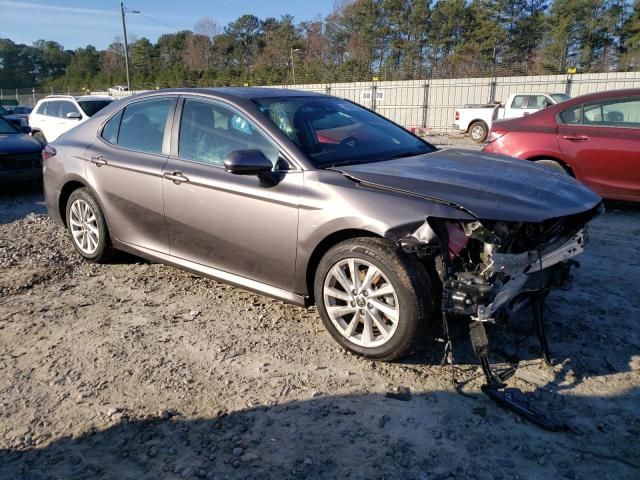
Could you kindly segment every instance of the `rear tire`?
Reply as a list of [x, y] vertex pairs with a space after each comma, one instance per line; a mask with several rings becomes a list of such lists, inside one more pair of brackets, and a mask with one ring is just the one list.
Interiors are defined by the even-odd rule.
[[537, 160], [533, 162], [537, 164], [548, 168], [549, 168], [569, 176], [569, 172], [565, 169], [563, 165], [558, 162], [554, 160], [547, 159], [543, 159], [541, 160]]
[[112, 248], [106, 223], [104, 216], [97, 201], [87, 188], [80, 188], [72, 192], [67, 202], [66, 211], [66, 225], [73, 245], [77, 252], [86, 260], [93, 263], [104, 263], [112, 256]]
[[488, 132], [488, 128], [485, 122], [481, 121], [473, 122], [469, 128], [469, 135], [473, 141], [478, 143], [483, 142], [487, 138]]
[[432, 315], [431, 286], [426, 272], [416, 259], [408, 255], [390, 241], [377, 238], [356, 238], [339, 243], [328, 251], [321, 260], [315, 275], [314, 292], [318, 309], [325, 327], [336, 341], [347, 350], [367, 358], [385, 361], [395, 360], [410, 352], [422, 335], [426, 326]]

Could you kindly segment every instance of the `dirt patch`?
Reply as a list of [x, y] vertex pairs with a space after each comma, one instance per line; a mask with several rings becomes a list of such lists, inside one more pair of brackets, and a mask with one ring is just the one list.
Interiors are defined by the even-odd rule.
[[[539, 404], [567, 424], [566, 432], [548, 433], [495, 406], [478, 391], [483, 380], [461, 327], [456, 329], [457, 376], [472, 399], [458, 394], [451, 388], [451, 370], [440, 365], [443, 340], [426, 337], [420, 350], [397, 364], [372, 363], [345, 353], [328, 337], [314, 309], [305, 310], [166, 267], [124, 257], [110, 265], [94, 266], [78, 260], [64, 231], [42, 215], [29, 215], [0, 227], [0, 478], [40, 479], [45, 478], [397, 478], [438, 479], [639, 478], [640, 470], [638, 439], [640, 432], [640, 301], [637, 291], [640, 264], [639, 211], [632, 207], [614, 208], [591, 225], [589, 245], [571, 292], [553, 292], [546, 313], [555, 367], [542, 365], [536, 341], [524, 340], [519, 350], [520, 370], [511, 383], [532, 394]], [[525, 319], [504, 331], [494, 328], [491, 333], [507, 350], [530, 331]], [[6, 203], [0, 202], [6, 218], [13, 218]]]

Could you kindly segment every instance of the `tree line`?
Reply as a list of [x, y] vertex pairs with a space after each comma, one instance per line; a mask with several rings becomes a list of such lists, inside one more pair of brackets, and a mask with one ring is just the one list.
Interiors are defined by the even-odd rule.
[[[291, 15], [262, 19], [248, 13], [223, 27], [209, 17], [200, 19], [192, 29], [160, 36], [155, 43], [144, 37], [128, 42], [133, 88], [158, 88], [176, 86], [252, 85], [295, 83], [307, 83], [370, 80], [374, 77], [385, 80], [503, 75], [522, 75], [566, 73], [568, 68], [576, 68], [578, 72], [596, 72], [638, 70], [640, 63], [640, 0], [526, 0], [338, 0], [333, 10], [327, 17], [296, 23]], [[38, 40], [31, 45], [17, 44], [9, 39], [0, 39], [0, 88], [43, 87], [76, 91], [85, 88], [94, 90], [125, 83], [124, 47], [120, 38], [103, 51], [91, 46], [68, 50], [53, 40]]]

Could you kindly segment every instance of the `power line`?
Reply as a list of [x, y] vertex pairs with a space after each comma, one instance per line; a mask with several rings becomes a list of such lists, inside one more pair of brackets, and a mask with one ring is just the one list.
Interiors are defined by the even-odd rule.
[[136, 13], [145, 18], [149, 20], [159, 24], [166, 27], [170, 28], [174, 30], [179, 30], [173, 26], [167, 24], [148, 16], [139, 11]]

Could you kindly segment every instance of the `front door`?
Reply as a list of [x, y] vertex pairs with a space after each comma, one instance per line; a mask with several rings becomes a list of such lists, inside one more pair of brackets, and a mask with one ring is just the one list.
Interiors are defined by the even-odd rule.
[[[176, 150], [164, 168], [163, 189], [165, 217], [171, 246], [171, 255], [209, 267], [291, 291], [294, 285], [299, 199], [302, 187], [302, 172], [288, 167], [288, 163], [281, 158], [278, 148], [259, 129], [230, 107], [218, 102], [187, 98], [183, 102]], [[226, 172], [222, 164], [229, 152], [243, 149], [259, 149], [274, 163], [274, 174], [269, 180], [255, 175], [239, 175]]]
[[[60, 103], [60, 107], [56, 124], [56, 138], [81, 123], [82, 118], [82, 114], [76, 106], [71, 102], [63, 99]], [[68, 118], [69, 113], [78, 117], [72, 118]]]

